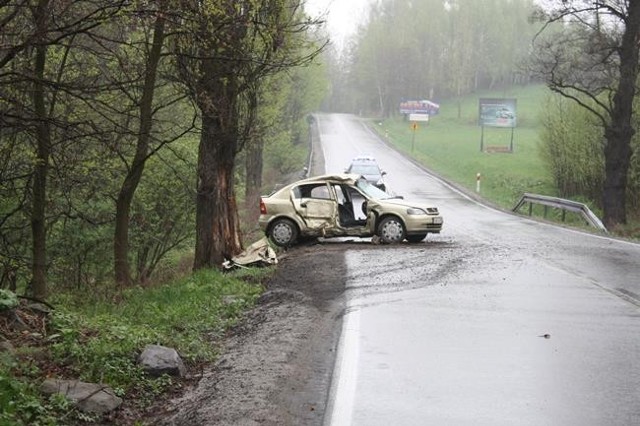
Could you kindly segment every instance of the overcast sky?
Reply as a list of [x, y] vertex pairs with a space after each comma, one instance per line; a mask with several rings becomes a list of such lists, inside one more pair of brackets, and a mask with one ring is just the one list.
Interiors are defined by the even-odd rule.
[[368, 6], [375, 0], [306, 0], [305, 9], [310, 16], [317, 17], [326, 13], [327, 27], [332, 40], [340, 50], [348, 36], [354, 33], [358, 26], [364, 19], [367, 15]]

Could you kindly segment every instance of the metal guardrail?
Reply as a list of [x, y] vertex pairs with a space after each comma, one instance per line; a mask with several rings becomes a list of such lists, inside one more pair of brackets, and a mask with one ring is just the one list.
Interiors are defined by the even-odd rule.
[[601, 221], [585, 204], [569, 200], [547, 196], [528, 193], [524, 193], [520, 200], [511, 211], [516, 212], [526, 203], [529, 203], [529, 216], [532, 216], [532, 208], [533, 204], [539, 204], [545, 207], [544, 215], [546, 218], [547, 207], [550, 207], [563, 210], [562, 220], [565, 221], [565, 212], [568, 211], [580, 214], [587, 223], [601, 231], [608, 232], [606, 228]]

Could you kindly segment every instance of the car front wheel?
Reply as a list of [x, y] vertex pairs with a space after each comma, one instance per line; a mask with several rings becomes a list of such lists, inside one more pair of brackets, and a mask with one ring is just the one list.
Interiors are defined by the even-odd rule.
[[404, 226], [400, 220], [396, 217], [392, 216], [388, 216], [381, 221], [378, 227], [378, 235], [383, 243], [390, 244], [396, 243], [400, 243], [405, 237], [405, 233]]
[[297, 239], [298, 235], [298, 231], [296, 226], [291, 220], [282, 218], [284, 219], [277, 219], [273, 224], [270, 229], [269, 234], [270, 239], [277, 245], [283, 247], [287, 247], [293, 245]]

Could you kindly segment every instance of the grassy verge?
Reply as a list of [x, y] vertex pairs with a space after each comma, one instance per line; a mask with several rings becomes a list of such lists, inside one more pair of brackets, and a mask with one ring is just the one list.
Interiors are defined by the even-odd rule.
[[[461, 186], [472, 192], [477, 191], [477, 175], [480, 174], [480, 187], [479, 196], [504, 209], [512, 209], [525, 192], [551, 196], [557, 196], [553, 181], [538, 152], [540, 123], [539, 112], [545, 98], [549, 93], [545, 86], [535, 85], [494, 92], [483, 92], [456, 100], [442, 102], [439, 114], [432, 117], [429, 123], [418, 122], [415, 130], [412, 123], [399, 116], [382, 121], [373, 121], [370, 126], [382, 137], [399, 150], [439, 174], [444, 178]], [[478, 98], [517, 98], [517, 127], [513, 129], [486, 127], [482, 129], [478, 124]], [[550, 209], [535, 205], [531, 215], [585, 229], [591, 229], [578, 214]], [[602, 214], [590, 200], [575, 199], [586, 204], [601, 218]], [[512, 148], [512, 153], [503, 151]]]
[[41, 325], [21, 332], [11, 340], [20, 343], [14, 356], [4, 352], [0, 360], [0, 424], [25, 425], [73, 424], [79, 421], [99, 421], [75, 410], [61, 398], [43, 399], [38, 390], [38, 386], [43, 377], [52, 376], [107, 384], [128, 402], [130, 410], [143, 409], [175, 383], [171, 378], [151, 379], [144, 374], [134, 361], [146, 344], [159, 344], [175, 348], [188, 366], [211, 361], [217, 356], [218, 346], [227, 332], [255, 302], [262, 290], [260, 283], [271, 271], [265, 270], [245, 270], [226, 274], [216, 271], [202, 271], [186, 278], [152, 288], [135, 288], [106, 297], [102, 295], [98, 298], [90, 293], [82, 295], [59, 295], [52, 299], [56, 308]]
[[[554, 196], [555, 192], [551, 179], [538, 155], [537, 149], [539, 124], [537, 114], [546, 92], [544, 86], [530, 86], [507, 91], [483, 93], [461, 99], [459, 104], [454, 100], [441, 103], [440, 114], [433, 117], [429, 123], [418, 123], [418, 128], [413, 131], [411, 123], [400, 118], [394, 118], [372, 124], [377, 132], [400, 150], [444, 177], [472, 191], [476, 191], [476, 175], [481, 174], [481, 196], [504, 208], [512, 208], [524, 192], [530, 192]], [[513, 142], [511, 129], [485, 127], [483, 137], [482, 130], [478, 125], [478, 101], [480, 97], [517, 98], [518, 127], [513, 130]], [[485, 147], [509, 148], [513, 143], [513, 153], [496, 152], [490, 153], [480, 151], [481, 136]]]
[[[180, 385], [180, 381], [165, 377], [158, 379], [149, 378], [136, 366], [136, 359], [146, 344], [159, 344], [176, 349], [187, 365], [193, 369], [200, 364], [214, 361], [227, 332], [252, 307], [263, 290], [262, 284], [274, 269], [248, 269], [225, 274], [211, 270], [191, 274], [192, 253], [181, 251], [166, 256], [147, 285], [122, 291], [110, 287], [107, 283], [93, 284], [90, 288], [74, 289], [61, 285], [66, 289], [52, 296], [50, 302], [55, 308], [49, 315], [32, 309], [24, 302], [16, 308], [5, 303], [0, 292], [0, 420], [0, 425], [61, 425], [107, 423], [124, 424], [119, 420], [93, 418], [76, 410], [63, 398], [44, 398], [38, 389], [44, 378], [50, 377], [104, 383], [113, 388], [116, 394], [124, 398], [127, 412], [134, 413], [125, 424], [136, 424], [135, 412], [141, 412], [162, 394]], [[269, 153], [264, 165], [265, 187], [271, 188], [286, 179], [293, 169], [301, 167], [309, 146], [303, 143]], [[246, 246], [263, 236], [256, 221], [243, 206], [244, 187], [237, 189], [244, 242]], [[15, 328], [16, 316], [22, 324]]]

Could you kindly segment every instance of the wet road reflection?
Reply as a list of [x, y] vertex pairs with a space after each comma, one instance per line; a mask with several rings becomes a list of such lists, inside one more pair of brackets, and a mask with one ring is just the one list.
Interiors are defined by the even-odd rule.
[[603, 425], [640, 424], [640, 289], [640, 246], [548, 225], [479, 205], [412, 164], [384, 145], [354, 117], [339, 115], [320, 116], [323, 151], [327, 172], [340, 172], [354, 155], [373, 155], [388, 173], [387, 182], [397, 193], [434, 202], [445, 216], [444, 232], [419, 244], [347, 251], [348, 279], [344, 322], [327, 423], [333, 425]]

